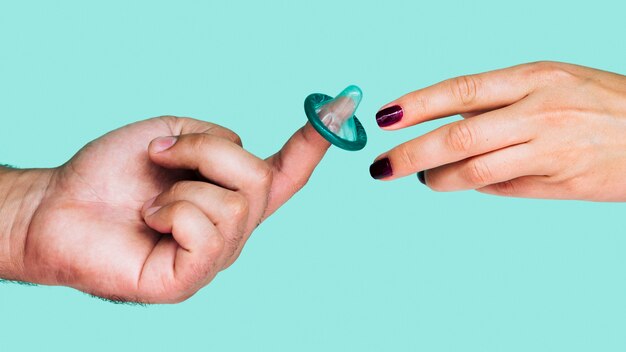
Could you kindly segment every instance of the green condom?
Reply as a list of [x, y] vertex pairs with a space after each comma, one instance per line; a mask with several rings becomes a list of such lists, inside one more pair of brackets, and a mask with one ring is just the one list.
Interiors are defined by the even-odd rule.
[[304, 108], [308, 119], [314, 128], [327, 140], [331, 143], [343, 149], [351, 151], [355, 151], [363, 149], [367, 141], [367, 135], [362, 125], [354, 114], [362, 98], [362, 92], [360, 88], [354, 85], [350, 85], [334, 98], [324, 94], [316, 93], [310, 95], [305, 99]]

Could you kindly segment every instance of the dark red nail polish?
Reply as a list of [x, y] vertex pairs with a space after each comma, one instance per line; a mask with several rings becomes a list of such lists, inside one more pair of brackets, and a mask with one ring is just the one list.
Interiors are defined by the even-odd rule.
[[369, 171], [371, 175], [374, 179], [380, 179], [391, 176], [393, 174], [390, 162], [388, 158], [384, 158], [374, 162], [370, 167]]
[[418, 179], [422, 184], [426, 185], [425, 176], [425, 172], [423, 171], [421, 171], [417, 173], [417, 177]]
[[394, 105], [381, 110], [376, 114], [376, 122], [380, 127], [384, 127], [392, 125], [396, 123], [402, 119], [403, 115], [403, 110], [399, 105]]

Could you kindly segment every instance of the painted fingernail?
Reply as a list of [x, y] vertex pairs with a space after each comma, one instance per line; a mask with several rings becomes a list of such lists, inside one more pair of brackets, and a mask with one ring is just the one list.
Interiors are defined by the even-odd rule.
[[394, 105], [381, 110], [376, 114], [376, 122], [380, 127], [384, 127], [392, 125], [396, 123], [402, 119], [403, 115], [403, 109], [398, 105]]
[[374, 162], [369, 169], [371, 176], [375, 179], [381, 179], [393, 175], [392, 167], [388, 158], [384, 158]]
[[178, 138], [174, 136], [168, 136], [164, 137], [159, 137], [153, 140], [152, 143], [152, 151], [155, 153], [159, 153], [164, 151], [170, 148], [177, 142]]
[[418, 179], [422, 184], [426, 185], [425, 176], [425, 172], [423, 171], [421, 171], [417, 173], [417, 177]]

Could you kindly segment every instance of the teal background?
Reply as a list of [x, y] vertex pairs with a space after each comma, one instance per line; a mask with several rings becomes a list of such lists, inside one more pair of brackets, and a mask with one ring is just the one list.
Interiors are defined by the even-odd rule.
[[382, 132], [376, 126], [373, 115], [381, 105], [405, 93], [455, 75], [478, 72], [536, 60], [558, 60], [626, 73], [624, 2], [384, 1], [172, 1], [0, 1], [0, 162], [26, 167], [51, 167], [63, 163], [85, 143], [113, 129], [133, 121], [164, 114], [190, 116], [222, 124], [238, 132], [249, 150], [263, 157], [272, 154], [306, 120], [301, 103], [311, 91], [334, 95], [353, 82], [363, 88], [364, 98], [358, 114], [369, 134], [369, 145], [359, 153], [331, 150], [305, 189], [256, 231], [238, 262], [190, 300], [174, 306], [129, 307], [105, 303], [68, 288], [0, 284], [0, 351], [126, 351], [626, 351], [626, 238], [623, 231], [626, 205], [497, 198], [472, 192], [437, 194], [420, 185], [414, 176], [386, 184], [372, 180], [366, 170], [373, 159], [388, 148], [433, 129], [446, 121], [431, 122], [399, 132]]

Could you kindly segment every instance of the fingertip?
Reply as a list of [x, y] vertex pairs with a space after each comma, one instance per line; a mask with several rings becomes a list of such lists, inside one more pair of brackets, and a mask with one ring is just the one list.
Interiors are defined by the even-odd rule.
[[161, 206], [154, 206], [147, 208], [144, 212], [144, 217], [149, 217], [154, 214], [162, 208]]
[[417, 173], [417, 177], [420, 183], [423, 183], [421, 184], [426, 185], [426, 182], [425, 171], [421, 171]]
[[160, 233], [171, 233], [172, 229], [172, 224], [168, 222], [166, 218], [168, 211], [167, 207], [159, 206], [151, 206], [142, 211], [143, 219], [147, 226], [156, 231]]
[[398, 104], [391, 103], [385, 106], [378, 111], [375, 116], [377, 124], [380, 128], [387, 129], [394, 129], [394, 125], [401, 121], [404, 115], [404, 109]]
[[154, 203], [157, 197], [156, 195], [155, 197], [153, 197], [144, 202], [144, 204], [142, 207], [141, 211], [144, 215], [145, 213], [145, 211], [151, 207]]
[[385, 157], [380, 159], [379, 159], [370, 165], [369, 170], [371, 177], [377, 180], [381, 180], [386, 179], [393, 176], [393, 170], [389, 158]]
[[149, 218], [156, 213], [162, 208], [162, 205], [158, 205], [158, 206], [154, 204], [158, 196], [154, 196], [156, 197], [151, 198], [144, 202], [140, 212], [142, 217], [146, 223], [149, 223]]

